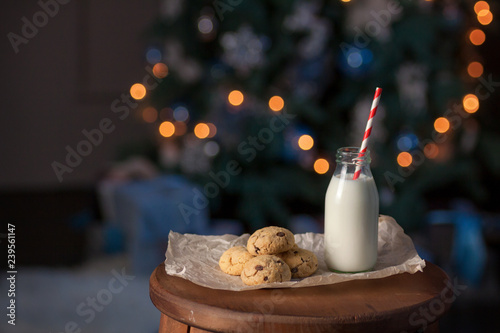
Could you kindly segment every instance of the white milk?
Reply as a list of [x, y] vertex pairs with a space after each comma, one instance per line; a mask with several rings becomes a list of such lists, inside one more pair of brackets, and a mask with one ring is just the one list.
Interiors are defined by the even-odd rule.
[[361, 174], [357, 180], [352, 180], [352, 174], [345, 174], [345, 179], [340, 179], [338, 174], [333, 176], [326, 193], [325, 204], [325, 260], [329, 269], [344, 272], [358, 272], [372, 269], [376, 262], [377, 258], [379, 199], [375, 183], [372, 177]]

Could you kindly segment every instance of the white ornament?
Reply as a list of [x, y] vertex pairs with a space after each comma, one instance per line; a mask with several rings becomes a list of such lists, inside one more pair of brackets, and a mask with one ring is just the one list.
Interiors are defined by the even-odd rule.
[[322, 53], [324, 49], [332, 28], [330, 22], [324, 18], [320, 18], [317, 14], [321, 7], [321, 1], [308, 1], [306, 2], [297, 2], [295, 6], [294, 11], [291, 15], [285, 18], [284, 25], [290, 31], [306, 32], [307, 36], [302, 39], [298, 44], [298, 48], [300, 55], [304, 58], [313, 58]]
[[219, 41], [224, 50], [222, 59], [225, 63], [234, 68], [239, 72], [246, 75], [252, 69], [260, 67], [263, 63], [264, 59], [263, 54], [264, 45], [263, 40], [264, 37], [259, 37], [255, 35], [251, 27], [247, 25], [243, 25], [235, 32], [225, 32]]
[[400, 101], [402, 108], [412, 114], [417, 114], [423, 111], [427, 108], [427, 88], [428, 90], [427, 75], [428, 69], [422, 65], [414, 63], [406, 63], [401, 65], [396, 75], [397, 78]]
[[177, 40], [173, 39], [168, 39], [165, 44], [164, 53], [165, 60], [169, 68], [169, 71], [177, 73], [181, 79], [187, 83], [191, 83], [197, 81], [201, 77], [202, 71], [201, 65], [194, 59], [185, 55], [184, 49], [182, 45]]
[[355, 48], [364, 48], [368, 46], [372, 40], [377, 40], [381, 42], [385, 42], [389, 41], [392, 33], [391, 25], [400, 18], [403, 11], [403, 7], [400, 3], [399, 6], [395, 6], [395, 2], [384, 0], [368, 0], [363, 1], [355, 1], [347, 6], [346, 29], [352, 34]]
[[163, 0], [160, 5], [160, 12], [163, 18], [171, 20], [175, 19], [182, 13], [184, 5], [184, 0]]

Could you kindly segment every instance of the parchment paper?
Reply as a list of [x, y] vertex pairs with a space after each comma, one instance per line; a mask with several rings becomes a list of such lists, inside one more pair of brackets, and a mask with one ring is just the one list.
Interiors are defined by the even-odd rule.
[[332, 284], [357, 279], [375, 279], [406, 272], [413, 274], [418, 271], [422, 271], [425, 266], [425, 261], [419, 257], [410, 238], [392, 217], [380, 215], [379, 220], [378, 251], [378, 259], [373, 271], [353, 274], [346, 274], [334, 273], [328, 270], [324, 261], [323, 244], [323, 234], [309, 233], [295, 235], [295, 240], [298, 246], [314, 252], [318, 258], [318, 269], [312, 276], [301, 279], [294, 279], [288, 282], [263, 284], [255, 286], [246, 286], [239, 276], [232, 276], [224, 273], [219, 269], [218, 261], [223, 252], [231, 247], [239, 245], [245, 245], [250, 235], [246, 234], [239, 236], [226, 234], [222, 236], [203, 236], [191, 234], [181, 234], [171, 231], [169, 235], [168, 247], [166, 252], [165, 269], [167, 274], [181, 277], [201, 286], [218, 289], [238, 291], [267, 288], [292, 288]]

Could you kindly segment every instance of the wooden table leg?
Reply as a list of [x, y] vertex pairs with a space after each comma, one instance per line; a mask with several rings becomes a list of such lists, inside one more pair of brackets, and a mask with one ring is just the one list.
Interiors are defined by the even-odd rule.
[[188, 333], [189, 331], [189, 326], [188, 326], [169, 317], [162, 313], [161, 316], [160, 320], [159, 333]]

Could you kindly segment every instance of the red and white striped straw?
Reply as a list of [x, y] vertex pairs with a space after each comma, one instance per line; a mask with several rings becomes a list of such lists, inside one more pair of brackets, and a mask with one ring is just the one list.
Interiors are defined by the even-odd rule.
[[[367, 123], [359, 153], [358, 157], [363, 157], [367, 149], [367, 145], [369, 137], [371, 133], [373, 119], [376, 113], [378, 106], [382, 90], [382, 88], [377, 87], [376, 89]], [[361, 170], [361, 166], [357, 165], [353, 178], [354, 181], [360, 176]]]

